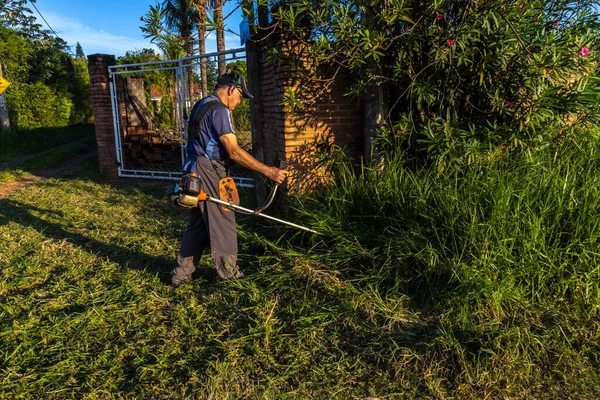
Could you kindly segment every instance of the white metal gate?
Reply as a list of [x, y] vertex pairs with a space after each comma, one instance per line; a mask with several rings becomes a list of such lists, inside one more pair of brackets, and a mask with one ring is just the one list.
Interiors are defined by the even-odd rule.
[[[109, 67], [111, 100], [116, 148], [116, 156], [119, 176], [141, 178], [178, 180], [181, 176], [181, 167], [185, 158], [186, 124], [186, 117], [197, 99], [188, 90], [188, 74], [192, 71], [199, 76], [199, 68], [201, 64], [214, 65], [221, 61], [229, 62], [246, 59], [246, 48], [240, 48], [221, 52], [210, 53], [180, 59], [133, 64], [114, 65]], [[155, 153], [159, 143], [154, 143], [156, 138], [153, 134], [152, 130], [144, 129], [129, 131], [127, 110], [133, 103], [133, 109], [141, 108], [139, 99], [130, 102], [126, 101], [130, 89], [119, 86], [127, 82], [126, 77], [144, 78], [144, 74], [156, 73], [160, 71], [170, 71], [174, 80], [173, 93], [176, 104], [175, 111], [175, 128], [173, 133], [178, 137], [177, 144], [177, 149], [173, 148], [170, 155], [178, 159], [168, 161], [171, 163], [147, 163], [143, 165], [136, 164], [133, 155], [127, 152], [136, 144], [130, 140], [134, 138]], [[234, 177], [239, 186], [253, 187], [253, 182], [250, 178]], [[199, 79], [207, 79], [206, 76]]]

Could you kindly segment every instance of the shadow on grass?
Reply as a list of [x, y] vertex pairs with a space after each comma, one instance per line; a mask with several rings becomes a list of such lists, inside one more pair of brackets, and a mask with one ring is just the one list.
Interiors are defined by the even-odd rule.
[[62, 217], [63, 212], [52, 210], [44, 209], [9, 199], [0, 199], [0, 226], [13, 221], [42, 233], [47, 237], [56, 240], [67, 240], [84, 250], [105, 257], [110, 261], [118, 264], [123, 268], [127, 268], [154, 273], [165, 283], [170, 283], [170, 273], [174, 264], [174, 257], [158, 257], [113, 244], [105, 243], [78, 233], [69, 231], [57, 224], [46, 221], [34, 215], [34, 213], [45, 214], [54, 214]]
[[45, 152], [49, 149], [56, 148], [75, 142], [83, 141], [86, 139], [94, 139], [94, 124], [86, 124], [60, 128], [40, 128], [34, 129], [16, 130], [0, 133], [0, 140], [3, 144], [0, 150], [0, 164], [6, 163], [12, 160], [23, 157], [27, 157], [38, 153]]

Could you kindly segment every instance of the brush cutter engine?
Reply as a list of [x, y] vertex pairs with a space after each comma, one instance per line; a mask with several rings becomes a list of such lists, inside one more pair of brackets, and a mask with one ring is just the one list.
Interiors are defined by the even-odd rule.
[[202, 183], [199, 177], [194, 173], [182, 176], [180, 183], [176, 184], [170, 196], [172, 202], [179, 207], [188, 208], [193, 208], [198, 206], [199, 201], [203, 201], [206, 200], [206, 194], [202, 189]]
[[[202, 188], [202, 180], [194, 173], [183, 176], [178, 184], [176, 184], [170, 197], [172, 202], [179, 207], [188, 208], [194, 208], [202, 201], [210, 201], [214, 202], [215, 199], [211, 198]], [[229, 177], [225, 177], [219, 181], [219, 194], [222, 208], [224, 212], [230, 212], [234, 210], [230, 207], [234, 205], [239, 205], [239, 195], [233, 178]]]
[[268, 207], [272, 202], [279, 185], [275, 185], [272, 190], [265, 203], [261, 206], [253, 210], [239, 206], [240, 201], [238, 192], [233, 178], [227, 177], [220, 180], [219, 185], [219, 198], [213, 197], [209, 195], [203, 190], [201, 179], [194, 173], [182, 176], [181, 181], [174, 187], [170, 197], [171, 201], [177, 206], [190, 209], [198, 206], [201, 201], [206, 201], [219, 204], [224, 212], [231, 212], [233, 211], [244, 214], [251, 214], [306, 231], [317, 234], [314, 230], [286, 221], [263, 214], [262, 211]]

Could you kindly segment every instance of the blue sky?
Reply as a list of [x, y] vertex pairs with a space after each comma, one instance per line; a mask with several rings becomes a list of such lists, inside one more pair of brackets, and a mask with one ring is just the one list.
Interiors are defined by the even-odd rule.
[[[129, 50], [154, 47], [148, 39], [144, 39], [139, 26], [143, 24], [140, 19], [156, 1], [130, 0], [37, 0], [35, 5], [53, 30], [57, 32], [58, 36], [65, 40], [74, 52], [76, 43], [79, 41], [86, 55], [97, 53], [110, 54], [117, 56], [122, 56]], [[239, 8], [226, 21], [226, 28], [238, 33], [242, 13]], [[240, 47], [240, 38], [229, 31], [225, 35], [227, 49]], [[210, 34], [206, 44], [208, 52], [216, 51], [216, 42], [214, 34]], [[227, 3], [224, 9], [225, 16], [237, 7], [237, 0]], [[34, 8], [30, 6], [39, 23], [47, 28], [46, 24], [39, 16]]]

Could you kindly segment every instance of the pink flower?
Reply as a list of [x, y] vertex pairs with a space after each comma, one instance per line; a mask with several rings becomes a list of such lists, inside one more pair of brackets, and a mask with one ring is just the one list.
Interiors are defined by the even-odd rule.
[[448, 39], [446, 42], [449, 47], [450, 47], [454, 46], [455, 42], [456, 41], [452, 39]]
[[579, 55], [582, 56], [586, 56], [590, 54], [590, 52], [588, 48], [586, 47], [584, 47], [579, 51]]
[[443, 19], [443, 15], [441, 14], [437, 14], [436, 19], [438, 21], [444, 20]]
[[521, 3], [519, 6], [520, 9], [523, 9], [524, 7], [524, 3]]

